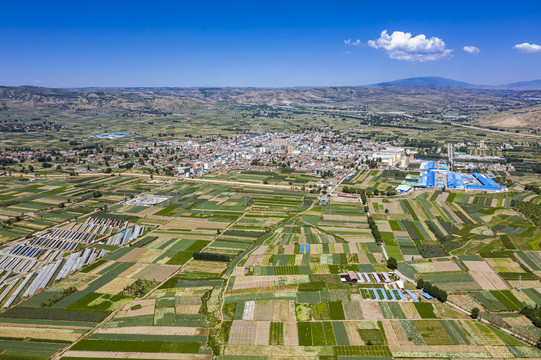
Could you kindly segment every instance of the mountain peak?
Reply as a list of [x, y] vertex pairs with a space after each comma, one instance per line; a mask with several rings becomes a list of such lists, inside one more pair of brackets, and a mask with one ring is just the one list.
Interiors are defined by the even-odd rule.
[[447, 87], [470, 88], [478, 88], [479, 86], [460, 81], [458, 81], [441, 77], [434, 76], [430, 77], [415, 77], [402, 79], [386, 82], [382, 82], [370, 85], [367, 86], [372, 87], [386, 87], [395, 86], [418, 87]]
[[366, 87], [390, 87], [394, 86], [411, 87], [452, 87], [466, 89], [488, 89], [511, 90], [515, 90], [519, 91], [524, 90], [541, 90], [541, 80], [523, 81], [508, 84], [491, 86], [489, 85], [478, 85], [437, 76], [428, 76], [426, 77], [414, 77], [385, 82], [375, 83], [377, 84], [366, 85]]

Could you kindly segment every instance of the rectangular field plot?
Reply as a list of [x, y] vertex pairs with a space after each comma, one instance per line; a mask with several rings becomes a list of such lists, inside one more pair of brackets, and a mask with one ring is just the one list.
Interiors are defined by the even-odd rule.
[[421, 318], [425, 319], [429, 319], [436, 318], [436, 316], [434, 312], [434, 307], [431, 303], [427, 303], [416, 302], [414, 305]]
[[367, 346], [338, 346], [334, 347], [334, 352], [335, 356], [344, 357], [386, 357], [391, 358], [392, 354], [387, 346], [375, 345], [369, 345]]
[[406, 317], [400, 306], [401, 305], [397, 302], [379, 302], [379, 305], [381, 309], [381, 311], [383, 315], [386, 319], [405, 319]]
[[439, 321], [435, 320], [418, 320], [413, 323], [427, 345], [454, 345], [454, 343], [447, 333], [442, 325]]
[[[449, 292], [458, 291], [476, 290], [480, 289], [480, 285], [467, 273], [455, 273], [451, 274], [425, 274], [421, 277], [426, 281], [428, 281], [433, 284]], [[497, 277], [494, 271], [491, 272]]]
[[92, 340], [86, 339], [81, 341], [72, 347], [71, 350], [96, 351], [129, 352], [160, 353], [197, 353], [202, 343], [196, 342], [161, 341], [132, 341], [110, 340]]

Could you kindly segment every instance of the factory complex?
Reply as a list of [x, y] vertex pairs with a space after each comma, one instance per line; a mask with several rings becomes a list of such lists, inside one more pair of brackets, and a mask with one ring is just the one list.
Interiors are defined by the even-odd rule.
[[420, 165], [420, 176], [408, 175], [406, 178], [396, 189], [399, 193], [405, 193], [415, 189], [428, 188], [443, 188], [470, 191], [484, 191], [495, 192], [506, 191], [507, 187], [498, 185], [492, 178], [476, 172], [472, 173], [462, 173], [449, 171], [445, 163], [433, 161], [422, 161]]

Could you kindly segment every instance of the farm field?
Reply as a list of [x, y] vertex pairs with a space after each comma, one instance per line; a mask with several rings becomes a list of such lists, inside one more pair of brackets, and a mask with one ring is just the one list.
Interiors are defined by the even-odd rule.
[[[235, 185], [184, 181], [148, 186], [140, 180], [124, 183], [134, 192], [142, 189], [167, 199], [151, 207], [133, 206], [119, 200], [95, 214], [80, 212], [73, 218], [66, 217], [66, 229], [81, 226], [96, 216], [125, 224], [116, 228], [98, 227], [96, 241], [77, 248], [103, 250], [104, 254], [63, 277], [52, 280], [32, 296], [13, 295], [14, 287], [5, 296], [14, 300], [0, 312], [0, 345], [7, 355], [25, 355], [31, 360], [55, 356], [67, 360], [94, 358], [185, 359], [299, 359], [484, 358], [540, 358], [540, 350], [498, 329], [502, 327], [534, 342], [541, 333], [519, 310], [541, 302], [541, 284], [538, 277], [541, 259], [531, 245], [539, 231], [527, 224], [523, 217], [507, 206], [491, 207], [501, 201], [484, 196], [456, 196], [440, 201], [441, 191], [421, 197], [369, 196], [367, 208], [350, 199], [333, 196], [330, 205], [321, 205], [317, 195], [295, 189], [243, 187], [240, 182], [310, 185], [314, 178], [302, 173], [278, 171], [266, 173], [235, 172], [208, 177], [239, 182]], [[396, 180], [385, 181], [385, 172], [365, 171], [358, 174], [353, 186], [368, 185], [367, 189], [384, 190]], [[448, 293], [447, 303], [429, 296], [415, 285], [420, 278]], [[487, 324], [468, 316], [473, 307], [478, 307]], [[397, 259], [398, 273], [387, 267], [386, 256]], [[125, 238], [126, 229], [144, 228], [138, 236]], [[374, 223], [381, 235], [381, 246], [375, 242]], [[29, 285], [21, 284], [21, 294]]]

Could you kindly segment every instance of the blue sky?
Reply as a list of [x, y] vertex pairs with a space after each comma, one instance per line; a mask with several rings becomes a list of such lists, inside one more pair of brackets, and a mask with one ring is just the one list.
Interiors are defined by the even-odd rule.
[[[0, 10], [0, 85], [28, 85], [58, 87], [120, 86], [245, 86], [264, 87], [360, 85], [415, 76], [441, 76], [478, 84], [498, 84], [541, 78], [541, 40], [541, 2], [537, 1], [388, 1], [384, 2], [348, 1], [144, 1], [12, 1], [3, 3]], [[476, 46], [480, 51], [477, 55], [463, 51], [463, 46]], [[385, 29], [388, 35], [380, 36]]]

